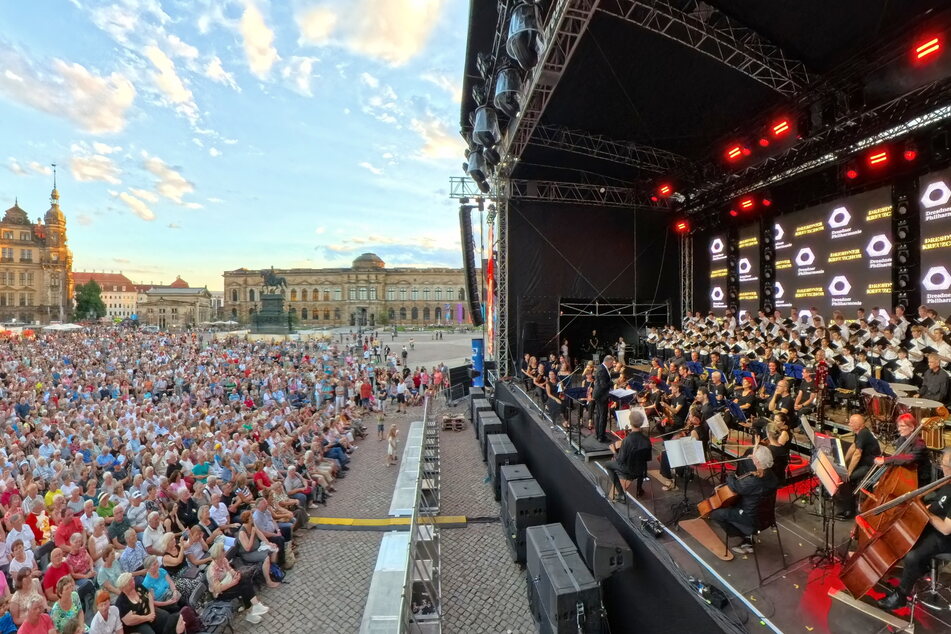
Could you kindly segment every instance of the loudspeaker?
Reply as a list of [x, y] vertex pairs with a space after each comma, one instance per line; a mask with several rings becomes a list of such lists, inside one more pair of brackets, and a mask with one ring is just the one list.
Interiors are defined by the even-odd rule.
[[482, 310], [480, 285], [478, 281], [474, 257], [474, 246], [471, 225], [471, 209], [470, 205], [462, 204], [459, 209], [460, 229], [467, 299], [468, 299], [470, 318], [473, 325], [478, 327], [484, 324]]
[[526, 537], [525, 532], [528, 527], [545, 524], [547, 516], [547, 506], [545, 493], [536, 480], [532, 479], [509, 481], [503, 494], [503, 500], [505, 504], [503, 508], [502, 521], [506, 531], [506, 538], [515, 562], [524, 564], [526, 557]]
[[470, 419], [476, 438], [479, 438], [479, 427], [478, 423], [480, 412], [494, 413], [490, 404], [485, 398], [472, 398], [470, 402], [471, 409], [470, 414]]
[[492, 434], [487, 437], [487, 451], [486, 455], [488, 475], [493, 487], [495, 498], [498, 502], [501, 494], [499, 472], [501, 466], [519, 463], [521, 459], [514, 445], [506, 434]]
[[516, 406], [496, 400], [495, 405], [495, 411], [501, 420], [508, 422], [520, 413], [520, 409]]
[[[520, 480], [525, 480], [533, 478], [527, 466], [523, 464], [511, 464], [507, 465], [502, 465], [499, 470], [500, 490], [504, 492], [507, 491], [508, 483]], [[500, 500], [501, 510], [501, 517], [504, 519], [508, 515], [507, 510], [507, 495], [502, 495]]]
[[595, 577], [599, 581], [608, 577], [616, 572], [632, 567], [632, 551], [615, 527], [604, 517], [578, 512], [576, 516], [575, 529], [575, 534], [579, 550]]
[[[560, 524], [526, 527], [526, 566], [530, 605], [533, 614], [539, 623], [547, 621], [553, 627], [552, 632], [570, 632], [601, 633], [600, 600], [599, 585], [585, 566], [578, 552]], [[579, 607], [584, 613], [584, 618], [579, 619]]]
[[478, 436], [480, 440], [482, 459], [486, 462], [488, 445], [488, 436], [495, 434], [500, 434], [504, 433], [504, 424], [492, 410], [480, 410], [478, 413], [478, 426], [479, 424]]

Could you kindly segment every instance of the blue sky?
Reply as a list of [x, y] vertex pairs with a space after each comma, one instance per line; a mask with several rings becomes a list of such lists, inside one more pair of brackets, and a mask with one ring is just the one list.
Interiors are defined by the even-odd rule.
[[464, 0], [45, 0], [41, 2], [5, 2], [0, 17], [0, 115], [4, 129], [0, 163], [0, 210], [11, 206], [15, 196], [33, 219], [49, 209], [50, 164], [55, 162], [75, 270], [121, 271], [135, 281], [168, 283], [178, 274], [194, 285], [222, 288], [221, 271], [237, 268], [346, 266], [360, 252], [375, 251], [391, 266], [461, 266], [456, 207], [447, 198], [448, 176], [460, 174], [464, 145], [457, 131], [468, 5]]

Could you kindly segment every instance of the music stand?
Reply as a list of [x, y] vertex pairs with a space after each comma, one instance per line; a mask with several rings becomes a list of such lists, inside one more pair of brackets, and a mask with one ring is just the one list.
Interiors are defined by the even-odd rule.
[[811, 469], [821, 483], [820, 500], [820, 509], [824, 542], [810, 558], [810, 562], [817, 567], [831, 566], [843, 561], [842, 557], [835, 552], [835, 544], [834, 496], [843, 482], [835, 467], [831, 457], [823, 451], [817, 450], [810, 465]]
[[[703, 445], [701, 441], [687, 437], [678, 439], [663, 441], [669, 465], [673, 472], [675, 483], [677, 476], [677, 469], [683, 468], [684, 480], [682, 487], [683, 491], [682, 500], [670, 506], [673, 513], [670, 525], [675, 525], [692, 510], [687, 495], [687, 489], [689, 472], [688, 467], [706, 462], [706, 458], [703, 451]], [[703, 491], [698, 479], [698, 486], [702, 497]]]

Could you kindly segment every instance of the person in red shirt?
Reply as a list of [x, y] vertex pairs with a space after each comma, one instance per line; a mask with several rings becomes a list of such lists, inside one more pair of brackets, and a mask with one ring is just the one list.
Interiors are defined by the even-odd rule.
[[57, 600], [56, 587], [60, 579], [67, 575], [72, 574], [68, 565], [65, 561], [64, 552], [61, 548], [54, 548], [51, 553], [49, 566], [47, 567], [42, 580], [42, 587], [47, 600], [52, 602]]
[[80, 520], [75, 517], [74, 511], [70, 508], [66, 507], [63, 514], [63, 518], [60, 524], [56, 529], [54, 535], [54, 542], [56, 547], [61, 548], [67, 547], [71, 536], [75, 533], [79, 533], [83, 535], [85, 541], [84, 529]]
[[262, 463], [259, 462], [255, 464], [256, 470], [252, 477], [258, 492], [270, 487], [273, 484], [264, 469]]
[[369, 402], [372, 395], [372, 387], [369, 380], [364, 380], [361, 384], [360, 392], [361, 402], [361, 406], [365, 408], [369, 407]]
[[[38, 500], [33, 505], [32, 511], [26, 515], [25, 523], [30, 528], [33, 533], [36, 545], [42, 545], [48, 541], [48, 537], [44, 534], [44, 530], [40, 528], [41, 516], [45, 516], [45, 507], [42, 501]], [[50, 530], [54, 527], [47, 516], [44, 521], [50, 522]]]

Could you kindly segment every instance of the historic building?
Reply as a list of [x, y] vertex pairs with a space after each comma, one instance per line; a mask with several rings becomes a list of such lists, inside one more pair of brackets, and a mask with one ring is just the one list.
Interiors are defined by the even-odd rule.
[[[302, 327], [362, 325], [372, 327], [394, 324], [411, 325], [457, 324], [470, 322], [465, 297], [464, 269], [438, 268], [386, 268], [382, 259], [370, 252], [355, 258], [351, 268], [304, 269], [275, 269], [275, 274], [286, 278], [285, 306]], [[224, 272], [224, 318], [248, 323], [252, 314], [259, 309], [262, 280], [261, 271], [242, 268]]]
[[51, 206], [42, 219], [31, 222], [26, 212], [16, 203], [6, 210], [0, 223], [0, 321], [7, 323], [15, 321], [22, 323], [44, 323], [67, 320], [73, 306], [73, 294], [71, 277], [72, 255], [67, 246], [66, 221], [59, 204], [59, 194], [54, 182], [50, 198]]
[[153, 286], [144, 291], [145, 300], [138, 305], [139, 322], [143, 325], [153, 325], [165, 330], [179, 330], [212, 321], [212, 303], [211, 294], [205, 287], [195, 288], [173, 284], [169, 286]]
[[123, 274], [92, 272], [73, 272], [72, 276], [74, 288], [86, 284], [91, 281], [95, 281], [101, 288], [101, 297], [106, 309], [106, 317], [113, 319], [120, 319], [129, 318], [136, 314], [137, 300], [137, 286]]

